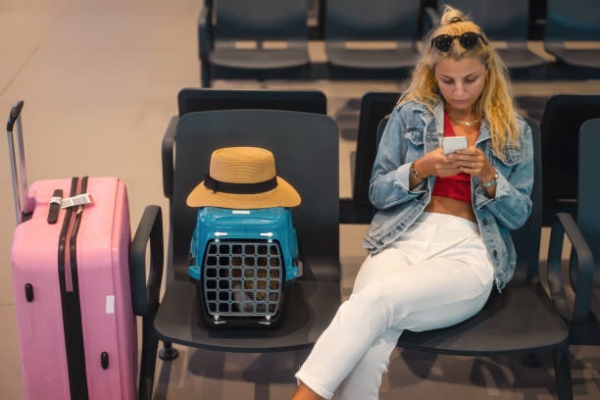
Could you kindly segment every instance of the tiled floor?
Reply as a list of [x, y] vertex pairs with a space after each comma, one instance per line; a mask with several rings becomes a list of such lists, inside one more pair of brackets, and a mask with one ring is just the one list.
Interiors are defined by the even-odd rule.
[[[182, 87], [199, 87], [196, 33], [196, 22], [201, 0], [1, 0], [0, 7], [0, 118], [17, 99], [26, 101], [23, 116], [29, 180], [82, 175], [119, 175], [129, 188], [132, 224], [134, 228], [146, 204], [168, 205], [161, 192], [160, 142], [170, 117], [176, 113], [176, 94]], [[433, 359], [422, 353], [397, 351], [394, 356], [382, 387], [381, 399], [416, 398], [430, 399], [445, 398], [549, 399], [556, 395], [550, 360], [544, 359], [541, 368], [533, 369], [522, 366], [517, 358], [479, 359], [445, 356]], [[158, 363], [156, 399], [288, 399], [296, 386], [292, 375], [307, 353], [237, 354], [181, 348], [181, 356], [169, 364]], [[5, 223], [0, 232], [0, 255], [4, 268], [0, 268], [0, 355], [0, 399], [23, 400], [9, 261], [11, 237], [15, 222], [7, 150], [1, 151], [0, 186], [5, 194], [0, 201], [0, 217]], [[340, 194], [350, 194], [350, 170], [349, 155], [355, 145], [352, 132], [356, 130], [358, 115], [357, 103], [364, 92], [378, 90], [402, 90], [403, 82], [271, 82], [259, 86], [256, 82], [233, 82], [217, 81], [214, 87], [318, 88], [327, 94], [329, 114], [340, 123], [341, 175]], [[573, 347], [573, 380], [576, 399], [600, 399], [600, 347]], [[600, 81], [515, 82], [514, 93], [524, 96], [546, 96], [556, 93], [600, 93]], [[359, 246], [365, 227], [343, 227], [342, 234], [343, 291], [347, 294], [364, 254]], [[311, 51], [318, 57], [323, 50], [318, 45]], [[7, 149], [6, 139], [2, 136], [0, 148]]]

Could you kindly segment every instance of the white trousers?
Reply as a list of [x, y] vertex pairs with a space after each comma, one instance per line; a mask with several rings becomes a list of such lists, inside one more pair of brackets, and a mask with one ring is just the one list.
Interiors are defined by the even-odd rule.
[[335, 395], [338, 400], [362, 400], [377, 399], [383, 373], [387, 371], [390, 356], [403, 330], [422, 331], [447, 327], [468, 319], [481, 310], [490, 294], [494, 279], [493, 267], [490, 261], [476, 224], [463, 218], [436, 213], [424, 213], [402, 238], [374, 256], [368, 256], [361, 267], [356, 279], [352, 295], [339, 308], [333, 320], [317, 341], [310, 355], [295, 376], [323, 398], [330, 399]]

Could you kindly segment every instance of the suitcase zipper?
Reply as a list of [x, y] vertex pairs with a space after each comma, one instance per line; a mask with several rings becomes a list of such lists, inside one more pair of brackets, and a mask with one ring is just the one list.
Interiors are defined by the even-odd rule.
[[[84, 345], [79, 288], [77, 275], [76, 238], [81, 221], [83, 210], [83, 205], [74, 210], [68, 207], [60, 234], [58, 254], [59, 279], [60, 283], [63, 313], [63, 321], [71, 398], [73, 400], [89, 400], [88, 392]], [[78, 192], [84, 192], [87, 188], [87, 177], [83, 177], [80, 182], [78, 178], [73, 178], [71, 182], [70, 197], [75, 196]], [[67, 247], [67, 237], [70, 242]]]
[[[73, 288], [72, 281], [72, 276], [70, 272], [70, 252], [67, 251], [67, 238], [70, 237], [70, 233], [72, 229], [72, 221], [73, 209], [69, 207], [66, 212], [59, 238], [58, 258], [59, 276], [61, 287], [61, 293], [72, 292]], [[78, 186], [78, 178], [72, 178], [69, 196], [73, 196], [76, 195]]]

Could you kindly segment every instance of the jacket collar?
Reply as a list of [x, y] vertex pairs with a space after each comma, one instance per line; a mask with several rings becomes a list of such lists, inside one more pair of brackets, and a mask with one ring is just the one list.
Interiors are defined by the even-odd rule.
[[[435, 121], [436, 135], [438, 137], [443, 137], [444, 119], [444, 102], [440, 101], [434, 108], [434, 114], [433, 116]], [[490, 131], [488, 122], [484, 119], [481, 125], [479, 134], [476, 143], [480, 143], [490, 139]], [[426, 114], [430, 114], [430, 112], [425, 105], [418, 102], [414, 110], [421, 113]]]

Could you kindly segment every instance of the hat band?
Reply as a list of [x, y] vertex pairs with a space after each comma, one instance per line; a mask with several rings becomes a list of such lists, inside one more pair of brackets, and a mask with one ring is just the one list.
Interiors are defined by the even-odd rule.
[[256, 194], [266, 192], [275, 189], [277, 186], [277, 179], [274, 177], [266, 181], [254, 183], [232, 183], [219, 181], [214, 179], [207, 173], [203, 184], [208, 188], [213, 190], [213, 192], [221, 192], [233, 194]]

